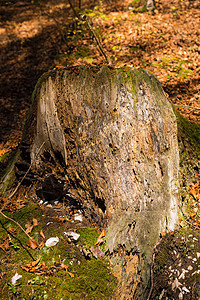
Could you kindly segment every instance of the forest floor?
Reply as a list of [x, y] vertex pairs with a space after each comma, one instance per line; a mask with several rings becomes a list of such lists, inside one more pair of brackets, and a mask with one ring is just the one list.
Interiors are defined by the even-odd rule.
[[[127, 66], [131, 68], [143, 68], [156, 75], [160, 81], [168, 97], [172, 101], [179, 112], [190, 121], [200, 124], [200, 5], [198, 0], [189, 1], [171, 0], [156, 1], [155, 15], [145, 11], [139, 1], [115, 1], [111, 0], [103, 1], [82, 1], [82, 8], [98, 38], [111, 65], [115, 67]], [[85, 21], [75, 22], [73, 13], [67, 0], [44, 0], [40, 1], [20, 0], [11, 1], [7, 0], [2, 0], [0, 10], [0, 67], [1, 71], [0, 84], [0, 156], [5, 155], [17, 147], [21, 138], [25, 115], [31, 103], [31, 96], [37, 81], [42, 74], [50, 69], [82, 64], [95, 65], [101, 65], [106, 64], [105, 58], [100, 51]], [[185, 188], [188, 192], [187, 199], [189, 206], [189, 215], [186, 219], [189, 229], [185, 231], [186, 226], [184, 220], [180, 220], [181, 231], [170, 234], [164, 237], [161, 243], [163, 252], [156, 252], [155, 261], [155, 276], [153, 286], [152, 299], [199, 299], [200, 275], [200, 253], [199, 224], [197, 218], [197, 213], [200, 203], [199, 169], [193, 179]], [[26, 204], [26, 195], [22, 187], [20, 195], [6, 208], [14, 214]], [[3, 258], [3, 265], [9, 260], [11, 271], [13, 266], [9, 259], [15, 255], [7, 252], [16, 250], [12, 244], [5, 250], [6, 236], [1, 241], [4, 246], [0, 247], [6, 254]], [[30, 277], [28, 285], [43, 286], [45, 276], [41, 282]], [[12, 285], [6, 294], [12, 299], [18, 297]], [[56, 271], [61, 272], [64, 267], [60, 261]], [[72, 266], [70, 272], [79, 273], [78, 264], [74, 270]], [[42, 219], [43, 210], [40, 216], [33, 214], [33, 218]], [[0, 279], [6, 275], [1, 267]], [[70, 215], [65, 212], [65, 218], [70, 219]], [[190, 280], [192, 276], [196, 278], [196, 282]], [[44, 268], [43, 276], [49, 270]], [[24, 226], [29, 220], [23, 220]], [[194, 249], [191, 256], [191, 244]], [[93, 239], [93, 245], [98, 232]], [[85, 256], [81, 254], [80, 260]], [[47, 232], [47, 237], [52, 236]], [[71, 282], [73, 278], [69, 275]]]
[[[139, 7], [139, 1], [115, 1], [109, 0], [101, 2], [93, 0], [94, 1], [83, 1], [83, 9], [101, 43], [103, 49], [112, 65], [118, 67], [126, 65], [132, 68], [144, 68], [156, 75], [161, 82], [165, 91], [170, 99], [181, 113], [190, 121], [200, 123], [200, 83], [199, 79], [200, 69], [200, 44], [199, 40], [200, 24], [199, 1], [171, 1], [165, 0], [157, 1], [157, 7], [154, 15], [147, 12], [141, 12], [143, 7]], [[86, 24], [75, 24], [73, 14], [67, 1], [60, 0], [42, 1], [16, 1], [2, 0], [0, 11], [0, 42], [1, 46], [0, 59], [1, 72], [0, 83], [0, 155], [19, 144], [22, 133], [23, 121], [25, 114], [31, 103], [31, 95], [38, 78], [46, 71], [56, 66], [60, 67], [81, 64], [101, 65], [107, 63], [100, 52], [95, 40]]]

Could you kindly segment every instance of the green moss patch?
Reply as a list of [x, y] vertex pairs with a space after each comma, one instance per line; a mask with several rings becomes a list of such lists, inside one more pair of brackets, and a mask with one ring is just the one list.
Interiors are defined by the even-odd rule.
[[[34, 227], [30, 235], [39, 243], [44, 242], [50, 237], [59, 237], [59, 241], [57, 245], [50, 247], [44, 246], [41, 250], [37, 249], [34, 250], [28, 247], [28, 238], [15, 223], [0, 216], [0, 244], [3, 244], [10, 230], [15, 233], [10, 234], [9, 249], [4, 251], [0, 247], [0, 255], [1, 261], [0, 268], [1, 282], [0, 280], [1, 299], [92, 299], [110, 299], [117, 284], [116, 280], [112, 273], [107, 260], [96, 259], [91, 256], [86, 259], [81, 250], [85, 247], [89, 248], [94, 245], [100, 233], [94, 228], [86, 227], [76, 230], [80, 235], [79, 241], [73, 243], [68, 240], [64, 234], [66, 230], [66, 223], [59, 223], [56, 219], [48, 226], [49, 217], [45, 214], [45, 210], [41, 209], [38, 205], [33, 203], [28, 205], [19, 211], [13, 213], [3, 212], [8, 216], [18, 222], [25, 230], [25, 224], [34, 218], [38, 220], [38, 225]], [[25, 271], [22, 267], [32, 263], [31, 254], [34, 260], [40, 259], [38, 266], [45, 263], [48, 272], [39, 274], [35, 270], [33, 273]], [[23, 276], [13, 285], [11, 281], [12, 277], [17, 273]], [[45, 240], [40, 234], [41, 228], [45, 235]], [[61, 267], [62, 262], [67, 268], [67, 270]], [[67, 223], [68, 228], [71, 225]]]
[[194, 150], [199, 157], [200, 155], [200, 127], [198, 124], [189, 122], [188, 120], [184, 118], [181, 114], [176, 111], [175, 112], [177, 117], [178, 127], [178, 132], [179, 138], [183, 137], [185, 141], [186, 142], [187, 142], [187, 149], [189, 145], [188, 144], [190, 144], [189, 150], [193, 150], [193, 156], [195, 153], [194, 154]]
[[98, 231], [94, 228], [79, 228], [77, 231], [78, 234], [80, 234], [80, 237], [79, 242], [82, 244], [86, 244], [88, 248], [89, 248], [95, 244], [97, 240], [99, 235]]

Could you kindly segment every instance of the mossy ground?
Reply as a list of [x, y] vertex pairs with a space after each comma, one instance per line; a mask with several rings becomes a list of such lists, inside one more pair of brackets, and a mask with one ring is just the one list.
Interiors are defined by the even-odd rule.
[[[0, 268], [0, 274], [1, 278], [0, 283], [0, 298], [3, 299], [97, 299], [109, 299], [111, 296], [116, 286], [116, 280], [109, 267], [109, 262], [105, 259], [102, 260], [91, 257], [87, 260], [81, 251], [82, 248], [94, 246], [99, 234], [98, 230], [87, 225], [69, 221], [63, 222], [58, 221], [54, 208], [46, 208], [33, 203], [29, 203], [19, 211], [12, 213], [5, 212], [6, 215], [19, 222], [24, 229], [26, 223], [34, 218], [38, 220], [38, 225], [34, 227], [30, 234], [39, 244], [42, 240], [45, 242], [48, 238], [58, 236], [60, 241], [56, 246], [48, 248], [45, 245], [41, 250], [37, 249], [34, 250], [28, 247], [28, 238], [17, 225], [0, 215], [0, 243], [3, 244], [4, 240], [7, 236], [10, 230], [14, 234], [9, 234], [10, 239], [8, 250], [4, 251], [0, 248], [0, 257], [1, 261]], [[25, 271], [21, 267], [34, 262], [30, 255], [31, 254], [36, 261], [40, 257], [39, 265], [44, 262], [50, 273], [37, 274], [37, 272], [30, 273]], [[80, 235], [79, 240], [75, 243], [68, 241], [64, 234], [65, 231], [77, 231]], [[11, 280], [16, 272], [23, 276], [17, 281], [16, 285], [12, 285]], [[60, 268], [62, 262], [69, 268], [66, 270]], [[42, 229], [44, 233], [45, 239], [39, 234]]]

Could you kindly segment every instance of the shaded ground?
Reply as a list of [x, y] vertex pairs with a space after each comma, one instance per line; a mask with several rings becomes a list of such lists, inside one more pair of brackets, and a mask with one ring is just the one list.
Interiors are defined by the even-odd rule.
[[[170, 99], [187, 119], [200, 124], [200, 96], [199, 65], [200, 45], [199, 41], [200, 25], [199, 1], [157, 1], [157, 7], [154, 16], [147, 12], [142, 12], [142, 8], [137, 1], [117, 1], [107, 0], [101, 6], [98, 1], [83, 2], [85, 8], [99, 6], [93, 11], [85, 11], [96, 33], [111, 64], [117, 67], [124, 65], [134, 68], [142, 67], [157, 75]], [[23, 121], [25, 114], [31, 103], [31, 95], [38, 79], [43, 73], [51, 68], [77, 64], [104, 64], [105, 61], [89, 31], [86, 24], [75, 24], [72, 19], [73, 14], [67, 1], [58, 0], [46, 1], [17, 1], [1, 1], [0, 14], [0, 41], [1, 45], [0, 62], [1, 75], [0, 84], [0, 156], [17, 146], [22, 135]], [[200, 195], [199, 184], [199, 169], [197, 168], [192, 182], [184, 187], [185, 217], [180, 220], [181, 231], [164, 236], [155, 253], [154, 275], [152, 295], [152, 299], [199, 299], [200, 271], [199, 218]], [[14, 271], [21, 270], [21, 265], [13, 263], [14, 247], [11, 243], [6, 251], [1, 249], [1, 264], [8, 264], [10, 272], [14, 266]], [[21, 209], [27, 196], [27, 191], [20, 190], [7, 209], [13, 212]], [[8, 297], [19, 298], [9, 287], [10, 277], [5, 274], [2, 266], [0, 276], [3, 281], [2, 287]], [[62, 232], [66, 230], [66, 224], [70, 225], [72, 230], [76, 230], [73, 223], [63, 220], [57, 220], [52, 227], [63, 240]], [[49, 209], [42, 207], [47, 222], [54, 220], [57, 214], [56, 210], [49, 216]], [[36, 277], [36, 273], [25, 285], [43, 286], [45, 281], [32, 283]], [[44, 230], [46, 237], [50, 237], [46, 225], [41, 222], [40, 229]], [[1, 245], [5, 242], [7, 234], [4, 229], [1, 233]], [[38, 243], [43, 240], [36, 229], [33, 235], [39, 237]], [[85, 264], [86, 259], [83, 254], [78, 254]], [[75, 268], [68, 269], [71, 272], [80, 272]], [[10, 223], [6, 222], [8, 229], [13, 227]], [[70, 212], [65, 211], [66, 215], [70, 219]], [[86, 222], [83, 226], [88, 227], [92, 225]], [[64, 278], [70, 278], [69, 274], [64, 274]], [[92, 295], [91, 285], [87, 286]], [[1, 204], [7, 200], [1, 198]], [[63, 231], [56, 231], [59, 226]], [[83, 288], [87, 288], [85, 280]], [[191, 254], [191, 244], [194, 249]], [[56, 262], [60, 264], [57, 255]], [[58, 270], [55, 264], [56, 272], [64, 270]], [[66, 247], [70, 248], [66, 240]], [[42, 219], [41, 214], [37, 218]]]

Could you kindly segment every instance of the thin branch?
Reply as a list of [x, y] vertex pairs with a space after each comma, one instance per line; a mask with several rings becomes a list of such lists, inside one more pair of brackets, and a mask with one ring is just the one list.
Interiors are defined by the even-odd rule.
[[[32, 164], [31, 163], [28, 169], [21, 180], [18, 184], [14, 191], [9, 195], [8, 199], [11, 199], [17, 191], [19, 187], [22, 183], [26, 176], [29, 172], [31, 168]], [[2, 208], [0, 211], [1, 211], [4, 209]]]
[[26, 232], [23, 228], [18, 222], [11, 218], [7, 216], [1, 211], [0, 210], [0, 214], [5, 218], [13, 222], [19, 227], [20, 227], [20, 228], [27, 236], [28, 237], [32, 240], [34, 239], [27, 233]]
[[104, 57], [107, 63], [109, 64], [109, 61], [107, 56], [103, 49], [99, 40], [89, 21], [87, 17], [85, 16], [87, 15], [83, 15], [82, 17], [84, 21], [85, 20], [87, 24], [95, 39], [100, 50], [100, 51]]
[[11, 232], [10, 233], [1, 221], [0, 222], [1, 226], [3, 227], [6, 232], [19, 242], [22, 247], [26, 252], [27, 250], [27, 252], [33, 261], [35, 261], [34, 257], [32, 255], [29, 251], [22, 243], [19, 238], [15, 237]]
[[101, 54], [103, 55], [107, 63], [109, 64], [109, 61], [107, 56], [103, 49], [101, 44], [98, 38], [89, 21], [87, 18], [87, 16], [85, 15], [80, 16], [77, 12], [72, 3], [71, 0], [68, 0], [68, 1], [73, 12], [75, 17], [80, 20], [82, 19], [82, 20], [86, 21], [87, 24], [90, 30], [93, 35], [98, 46]]
[[75, 9], [71, 1], [72, 0], [68, 0], [70, 6], [76, 18], [80, 19], [80, 16], [79, 15]]

